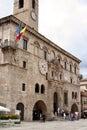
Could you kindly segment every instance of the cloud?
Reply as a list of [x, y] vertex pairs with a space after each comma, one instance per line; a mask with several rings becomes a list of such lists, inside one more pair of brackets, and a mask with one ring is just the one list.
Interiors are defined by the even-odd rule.
[[87, 54], [87, 18], [87, 0], [60, 0], [51, 0], [51, 3], [50, 0], [41, 0], [40, 7], [40, 27], [40, 32], [50, 39], [58, 45], [74, 55], [78, 57], [82, 61], [81, 66], [82, 68], [81, 69], [83, 73], [84, 74], [86, 75], [85, 71], [87, 70], [87, 64], [86, 60]]
[[1, 10], [0, 14], [0, 18], [3, 17], [7, 16], [11, 14], [12, 14], [13, 10], [13, 0], [2, 0], [4, 1], [0, 0], [0, 10]]

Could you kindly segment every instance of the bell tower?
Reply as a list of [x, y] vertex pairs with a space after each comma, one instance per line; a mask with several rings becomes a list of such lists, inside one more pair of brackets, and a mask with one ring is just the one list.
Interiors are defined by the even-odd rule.
[[31, 27], [32, 28], [34, 28], [37, 32], [38, 30], [38, 0], [14, 0], [14, 6], [13, 13], [15, 17], [16, 17], [27, 25]]

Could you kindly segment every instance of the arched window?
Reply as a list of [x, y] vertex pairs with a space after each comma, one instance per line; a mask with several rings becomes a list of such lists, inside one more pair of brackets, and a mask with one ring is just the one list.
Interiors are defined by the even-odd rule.
[[38, 41], [35, 41], [34, 44], [34, 54], [37, 56], [39, 56], [40, 45]]
[[70, 63], [70, 72], [72, 72], [72, 65]]
[[72, 92], [72, 99], [74, 99], [74, 92]]
[[48, 50], [46, 46], [43, 47], [44, 56], [44, 60], [47, 60], [47, 56], [48, 52], [47, 54]]
[[66, 70], [66, 60], [64, 63], [64, 67]]
[[70, 78], [70, 83], [73, 83], [73, 80], [74, 79]]
[[54, 51], [51, 51], [51, 61], [55, 59], [55, 55]]
[[77, 66], [78, 65], [74, 64], [74, 72], [76, 75], [77, 71]]
[[32, 8], [35, 9], [35, 0], [32, 0]]
[[62, 80], [62, 74], [60, 72], [60, 80]]
[[64, 104], [67, 105], [68, 105], [68, 91], [65, 91], [64, 94]]
[[39, 93], [39, 85], [38, 82], [35, 86], [35, 93]]
[[77, 92], [75, 92], [75, 99], [77, 99]]
[[41, 93], [44, 94], [45, 90], [45, 89], [44, 85], [41, 85]]
[[44, 59], [47, 60], [47, 52], [48, 51], [44, 50]]
[[23, 8], [24, 6], [24, 0], [19, 0], [19, 8]]
[[57, 57], [57, 58], [60, 64], [61, 64], [62, 58], [59, 54]]

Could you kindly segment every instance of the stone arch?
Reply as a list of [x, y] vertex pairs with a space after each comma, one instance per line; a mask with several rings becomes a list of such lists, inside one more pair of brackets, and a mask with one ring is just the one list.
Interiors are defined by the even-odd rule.
[[34, 54], [38, 56], [39, 56], [39, 53], [40, 45], [38, 41], [34, 41]]
[[61, 64], [62, 58], [60, 54], [56, 56], [58, 57], [57, 58], [60, 64]]
[[16, 107], [17, 110], [20, 110], [20, 119], [23, 120], [24, 120], [24, 104], [20, 102], [20, 103], [17, 104]]
[[48, 50], [46, 46], [43, 46], [43, 47], [44, 59], [47, 60], [48, 58]]
[[39, 100], [34, 104], [33, 111], [33, 120], [40, 120], [40, 114], [45, 114], [45, 116], [47, 112], [47, 108], [45, 103], [43, 102], [45, 101]]
[[55, 59], [55, 54], [53, 50], [51, 52], [51, 61]]
[[74, 103], [73, 105], [72, 103], [71, 109], [71, 113], [78, 112], [78, 107], [76, 103]]
[[34, 46], [37, 46], [35, 47], [40, 48], [40, 45], [38, 41], [34, 41]]

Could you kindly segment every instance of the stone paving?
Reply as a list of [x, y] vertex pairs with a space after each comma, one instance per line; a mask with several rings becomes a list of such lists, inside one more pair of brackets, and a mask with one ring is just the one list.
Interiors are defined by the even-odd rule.
[[43, 122], [21, 122], [21, 124], [16, 124], [13, 126], [5, 126], [1, 127], [0, 125], [0, 130], [87, 130], [87, 119], [83, 120], [85, 119], [79, 119], [81, 120], [73, 121], [46, 121], [45, 123]]

